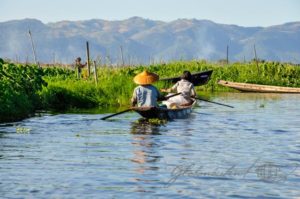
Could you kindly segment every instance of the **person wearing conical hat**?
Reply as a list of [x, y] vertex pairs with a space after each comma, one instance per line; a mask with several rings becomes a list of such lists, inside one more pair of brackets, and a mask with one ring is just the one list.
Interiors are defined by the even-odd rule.
[[157, 74], [149, 72], [145, 70], [134, 77], [133, 81], [137, 84], [139, 85], [134, 90], [133, 95], [131, 101], [131, 105], [140, 107], [145, 106], [149, 106], [151, 107], [158, 106], [157, 101], [161, 96], [160, 92], [159, 91], [156, 87], [152, 85], [155, 82], [159, 80], [159, 76]]

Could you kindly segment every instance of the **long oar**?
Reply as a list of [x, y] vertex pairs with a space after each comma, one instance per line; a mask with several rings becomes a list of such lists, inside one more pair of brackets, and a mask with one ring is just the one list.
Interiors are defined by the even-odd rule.
[[[105, 120], [111, 117], [125, 113], [130, 111], [134, 109], [133, 108], [129, 108], [129, 109], [124, 110], [120, 112], [106, 116], [101, 118], [101, 120]], [[159, 100], [159, 101], [162, 100], [166, 100], [170, 98], [181, 94], [182, 93], [178, 93], [165, 97], [164, 98]]]
[[207, 100], [197, 97], [194, 98], [196, 99], [207, 102], [216, 104], [228, 107], [233, 108], [235, 107], [228, 105], [220, 103]]
[[181, 92], [167, 96], [165, 96], [160, 99], [157, 100], [160, 101], [166, 100], [170, 98], [181, 94]]
[[122, 114], [128, 112], [132, 110], [132, 108], [131, 108], [124, 110], [120, 112], [106, 116], [101, 118], [101, 120], [105, 120], [111, 117]]

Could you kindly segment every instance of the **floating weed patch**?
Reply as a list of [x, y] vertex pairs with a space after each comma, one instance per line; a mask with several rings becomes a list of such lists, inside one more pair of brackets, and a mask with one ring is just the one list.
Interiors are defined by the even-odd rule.
[[16, 129], [16, 133], [21, 134], [29, 134], [31, 130], [30, 128], [23, 127], [17, 126]]
[[167, 123], [167, 120], [165, 119], [151, 118], [149, 119], [145, 118], [142, 118], [138, 119], [136, 122], [135, 120], [135, 124], [144, 125], [154, 125], [158, 126], [163, 125]]
[[258, 107], [263, 108], [265, 107], [265, 104], [259, 104], [261, 105]]
[[152, 119], [148, 119], [148, 121], [150, 124], [157, 125], [163, 125], [167, 123], [167, 120], [163, 119], [153, 118]]
[[134, 122], [133, 123], [131, 130], [131, 133], [134, 134], [151, 135], [160, 135], [159, 131], [159, 127], [162, 125], [166, 124], [167, 120], [153, 119], [148, 119], [142, 118]]

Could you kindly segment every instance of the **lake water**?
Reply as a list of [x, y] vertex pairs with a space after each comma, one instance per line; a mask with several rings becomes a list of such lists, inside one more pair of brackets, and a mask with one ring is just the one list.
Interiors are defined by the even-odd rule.
[[175, 120], [160, 126], [137, 122], [139, 117], [136, 113], [132, 112], [117, 116], [106, 121], [98, 120], [106, 114], [44, 114], [39, 117], [33, 117], [19, 122], [0, 125], [0, 192], [1, 198], [300, 198], [300, 95], [253, 94], [233, 93], [227, 93], [212, 97], [211, 100], [235, 106], [233, 109], [205, 102], [201, 102], [188, 119]]

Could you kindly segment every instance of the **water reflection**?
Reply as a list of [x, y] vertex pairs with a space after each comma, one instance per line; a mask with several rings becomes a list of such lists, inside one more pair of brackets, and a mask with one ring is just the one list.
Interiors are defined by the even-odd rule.
[[155, 184], [157, 181], [157, 176], [153, 175], [159, 170], [159, 160], [163, 157], [159, 155], [159, 151], [161, 146], [159, 130], [160, 126], [152, 124], [145, 120], [140, 120], [137, 122], [133, 123], [131, 128], [132, 140], [131, 144], [133, 149], [132, 151], [133, 155], [131, 159], [132, 162], [135, 163], [133, 169], [135, 176], [132, 181], [137, 183], [135, 190], [137, 192], [149, 192], [148, 185]]
[[132, 139], [133, 151], [134, 157], [133, 155], [132, 161], [140, 165], [140, 167], [136, 170], [140, 173], [144, 173], [145, 169], [152, 169], [150, 168], [144, 168], [143, 164], [144, 164], [148, 162], [154, 162], [158, 161], [159, 157], [159, 156], [155, 155], [157, 151], [158, 143], [157, 135], [160, 135], [159, 130], [159, 126], [157, 125], [152, 124], [145, 120], [139, 120], [139, 121], [132, 124], [131, 133], [133, 135]]

